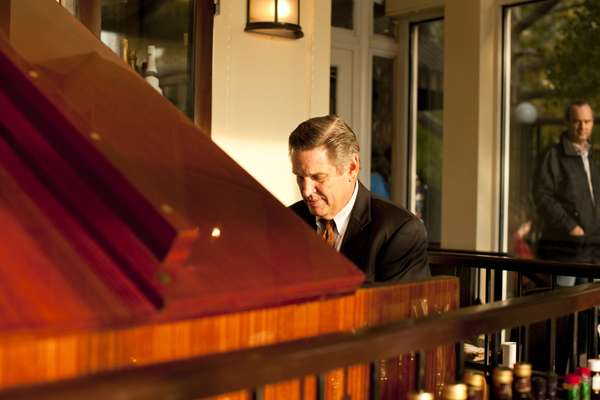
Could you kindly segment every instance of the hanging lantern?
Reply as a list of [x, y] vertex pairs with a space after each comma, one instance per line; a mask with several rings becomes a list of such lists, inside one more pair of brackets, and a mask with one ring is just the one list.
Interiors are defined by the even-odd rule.
[[247, 22], [245, 31], [297, 39], [304, 36], [300, 26], [300, 0], [248, 0], [247, 13]]

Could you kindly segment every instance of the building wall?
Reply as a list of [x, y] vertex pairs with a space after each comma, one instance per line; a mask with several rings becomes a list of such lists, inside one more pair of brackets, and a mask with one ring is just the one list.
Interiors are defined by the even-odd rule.
[[220, 15], [215, 16], [214, 23], [212, 131], [212, 139], [275, 196], [286, 205], [300, 198], [287, 153], [287, 139], [290, 132], [302, 121], [313, 116], [328, 114], [329, 108], [329, 85], [331, 34], [330, 21], [331, 5], [329, 1], [317, 0], [305, 0], [301, 2], [300, 21], [305, 37], [295, 40], [243, 32], [246, 21], [246, 0], [221, 0]]
[[439, 10], [444, 19], [444, 97], [442, 165], [442, 221], [441, 244], [443, 248], [478, 250], [498, 250], [499, 239], [500, 135], [500, 70], [499, 66], [501, 50], [500, 31], [500, 6], [513, 0], [390, 0], [386, 5], [388, 14], [401, 18], [412, 19], [415, 14], [420, 15], [433, 9]]
[[488, 250], [497, 250], [499, 173], [500, 127], [497, 117], [500, 110], [499, 69], [499, 33], [500, 9], [494, 0], [454, 0], [445, 5], [444, 116], [443, 169], [442, 180], [442, 246], [448, 248]]

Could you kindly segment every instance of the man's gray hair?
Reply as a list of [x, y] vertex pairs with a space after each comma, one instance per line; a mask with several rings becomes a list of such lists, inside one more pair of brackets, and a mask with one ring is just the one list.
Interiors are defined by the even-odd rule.
[[334, 115], [326, 115], [328, 116], [317, 117], [309, 119], [301, 123], [289, 136], [289, 153], [291, 157], [295, 151], [302, 151], [311, 150], [323, 146], [326, 148], [329, 158], [338, 168], [347, 165], [350, 161], [353, 155], [359, 154], [360, 148], [355, 134], [349, 126], [340, 118]]

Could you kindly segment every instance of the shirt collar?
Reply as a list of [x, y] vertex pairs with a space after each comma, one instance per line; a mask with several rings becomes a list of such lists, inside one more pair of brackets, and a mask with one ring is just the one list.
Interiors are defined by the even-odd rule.
[[579, 155], [587, 156], [588, 154], [588, 152], [590, 145], [588, 141], [587, 145], [588, 143], [587, 147], [583, 148], [585, 147], [581, 145], [580, 144], [571, 142], [571, 144], [575, 150]]
[[580, 155], [587, 156], [591, 147], [591, 143], [588, 139], [587, 143], [588, 145], [587, 150], [584, 150], [581, 145], [571, 142], [568, 137], [568, 132], [564, 132], [562, 136], [563, 146], [564, 150], [567, 155]]
[[338, 231], [342, 237], [348, 224], [348, 221], [356, 200], [358, 191], [358, 181], [356, 181], [354, 190], [350, 200], [348, 202], [340, 211], [334, 218], [335, 223], [338, 228]]

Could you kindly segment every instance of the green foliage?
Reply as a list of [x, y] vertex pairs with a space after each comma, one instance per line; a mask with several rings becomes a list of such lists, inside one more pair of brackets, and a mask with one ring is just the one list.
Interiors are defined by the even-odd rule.
[[[438, 130], [420, 121], [417, 126], [417, 174], [423, 184], [435, 187], [441, 190], [442, 150], [442, 133]], [[441, 127], [442, 115], [442, 111], [429, 112], [431, 118], [439, 121]]]
[[557, 39], [553, 50], [548, 56], [546, 61], [547, 75], [556, 91], [556, 99], [565, 102], [580, 98], [589, 100], [596, 104], [600, 104], [600, 47], [600, 0], [586, 0], [581, 6], [573, 8], [572, 12], [568, 14], [560, 30], [555, 32]]

